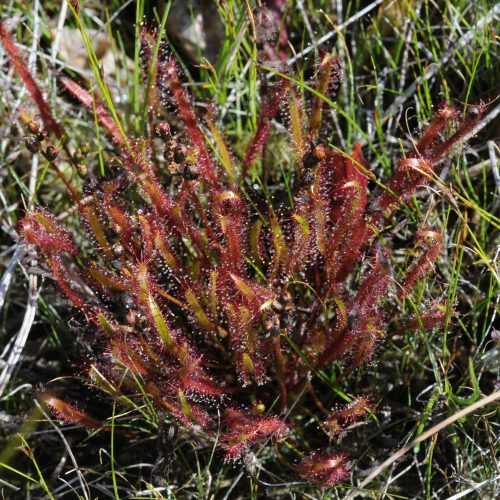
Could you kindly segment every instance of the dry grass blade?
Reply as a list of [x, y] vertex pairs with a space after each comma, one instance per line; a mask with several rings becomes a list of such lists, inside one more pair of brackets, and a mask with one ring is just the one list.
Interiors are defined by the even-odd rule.
[[2, 395], [22, 354], [24, 347], [35, 318], [38, 293], [37, 286], [38, 277], [35, 275], [30, 275], [29, 282], [29, 289], [27, 305], [25, 314], [21, 328], [17, 336], [5, 366], [0, 376], [0, 396]]
[[500, 178], [499, 163], [497, 155], [498, 147], [494, 141], [488, 141], [488, 149], [490, 158], [490, 162], [497, 189], [500, 191]]
[[378, 476], [390, 466], [397, 461], [416, 445], [424, 441], [438, 433], [455, 422], [479, 409], [499, 399], [500, 399], [500, 390], [497, 390], [488, 396], [467, 407], [444, 420], [426, 431], [396, 452], [379, 466], [355, 489], [348, 494], [345, 498], [347, 500], [352, 498], [375, 479]]
[[22, 242], [16, 246], [16, 249], [9, 264], [6, 269], [2, 277], [0, 284], [0, 310], [2, 309], [5, 299], [7, 293], [10, 286], [11, 280], [15, 269], [18, 263], [24, 256], [26, 251], [26, 247]]
[[495, 482], [500, 480], [500, 474], [496, 476], [481, 482], [481, 483], [476, 484], [472, 487], [465, 490], [450, 497], [446, 500], [457, 500], [466, 496], [476, 491], [482, 487], [483, 486], [490, 483]]

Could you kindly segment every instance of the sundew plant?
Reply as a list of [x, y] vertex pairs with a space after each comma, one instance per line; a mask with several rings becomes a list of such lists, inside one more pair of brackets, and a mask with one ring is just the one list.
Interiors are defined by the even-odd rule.
[[[60, 94], [87, 109], [88, 118], [100, 131], [100, 151], [68, 141], [63, 118], [60, 122], [27, 67], [6, 27], [0, 24], [0, 40], [32, 99], [32, 107], [23, 109], [18, 117], [29, 153], [42, 156], [62, 179], [72, 199], [75, 219], [68, 225], [52, 207], [39, 204], [28, 209], [18, 228], [29, 250], [26, 258], [55, 283], [74, 314], [73, 329], [79, 348], [75, 371], [95, 390], [110, 413], [134, 411], [156, 429], [166, 421], [183, 430], [184, 439], [213, 444], [217, 456], [241, 468], [263, 449], [288, 468], [291, 478], [327, 488], [348, 478], [356, 458], [343, 451], [342, 440], [359, 421], [377, 418], [377, 393], [348, 395], [339, 388], [376, 358], [389, 331], [430, 330], [453, 320], [445, 297], [436, 297], [413, 315], [402, 316], [401, 303], [414, 304], [414, 288], [440, 257], [445, 239], [442, 229], [402, 217], [423, 188], [439, 183], [448, 159], [471, 133], [487, 107], [481, 102], [458, 108], [442, 102], [411, 148], [402, 150], [390, 176], [381, 179], [373, 170], [360, 143], [347, 152], [335, 146], [327, 112], [343, 77], [343, 66], [335, 53], [322, 49], [306, 85], [285, 63], [261, 68], [258, 120], [251, 140], [242, 145], [225, 135], [217, 102], [195, 106], [179, 64], [152, 22], [145, 22], [139, 31], [144, 126], [141, 133], [130, 130], [97, 71], [100, 93], [65, 73], [56, 76]], [[68, 394], [40, 388], [39, 399], [61, 420], [100, 432], [123, 432], [119, 439], [129, 439], [131, 429], [118, 429]], [[81, 189], [66, 179], [62, 163], [68, 163], [81, 176]], [[270, 165], [269, 151], [275, 148], [273, 158], [292, 157], [281, 165]], [[402, 243], [398, 230], [419, 228]], [[89, 158], [99, 156], [98, 168], [89, 168]], [[314, 426], [303, 416], [312, 415]]]

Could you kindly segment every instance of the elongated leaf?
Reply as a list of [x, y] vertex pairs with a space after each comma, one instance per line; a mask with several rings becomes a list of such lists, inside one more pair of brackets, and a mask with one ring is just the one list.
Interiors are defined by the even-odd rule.
[[185, 293], [185, 297], [192, 311], [196, 317], [198, 321], [202, 327], [208, 330], [213, 330], [214, 328], [213, 326], [196, 296], [191, 289], [187, 289]]
[[153, 296], [150, 293], [148, 298], [150, 311], [159, 334], [163, 342], [167, 349], [171, 351], [174, 347], [173, 340], [168, 325], [161, 312]]

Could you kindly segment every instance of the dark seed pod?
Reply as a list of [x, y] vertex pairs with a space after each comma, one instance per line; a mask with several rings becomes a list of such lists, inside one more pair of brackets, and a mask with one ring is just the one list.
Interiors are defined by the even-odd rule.
[[304, 173], [302, 180], [305, 185], [310, 185], [314, 184], [315, 180], [315, 174], [312, 172], [309, 171]]
[[317, 144], [314, 148], [312, 143], [311, 145], [311, 150], [305, 153], [302, 160], [303, 162], [303, 167], [306, 169], [310, 169], [315, 167], [322, 160], [326, 157], [326, 147], [322, 144]]
[[88, 170], [86, 165], [81, 163], [77, 164], [77, 171], [80, 177], [82, 178], [86, 178], [88, 174]]
[[181, 148], [177, 148], [173, 153], [173, 161], [178, 164], [182, 164], [185, 160], [186, 156], [184, 151]]
[[59, 149], [55, 146], [51, 144], [47, 146], [47, 147], [42, 153], [45, 158], [50, 162], [54, 161], [58, 157], [59, 153]]
[[35, 134], [39, 132], [40, 130], [40, 123], [34, 120], [30, 120], [27, 124], [27, 127], [29, 131], [33, 134]]
[[315, 158], [319, 161], [323, 160], [326, 156], [326, 151], [327, 153], [325, 146], [321, 144], [317, 144], [319, 145], [316, 145], [313, 151], [313, 154]]
[[[116, 240], [116, 239], [118, 236], [118, 234], [115, 228], [113, 227], [107, 227], [104, 232], [105, 236], [108, 241]], [[101, 196], [104, 196], [104, 193], [100, 192]]]
[[156, 128], [156, 133], [165, 139], [169, 138], [171, 134], [170, 129], [170, 125], [166, 122], [161, 122]]
[[308, 151], [308, 152], [304, 154], [302, 161], [303, 163], [303, 167], [306, 169], [310, 169], [315, 167], [319, 162], [318, 158], [310, 151]]
[[34, 154], [38, 153], [39, 149], [39, 143], [37, 139], [35, 137], [31, 136], [26, 136], [25, 139], [25, 144], [27, 148], [30, 152]]
[[48, 135], [48, 133], [44, 130], [39, 130], [35, 135], [37, 140], [40, 142], [42, 142], [47, 139]]
[[177, 140], [173, 138], [167, 142], [167, 147], [162, 155], [167, 163], [167, 167], [169, 171], [172, 175], [185, 175], [180, 171], [183, 166], [187, 155], [187, 150], [183, 145], [179, 144]]
[[191, 164], [189, 164], [184, 167], [183, 174], [182, 174], [185, 179], [190, 181], [198, 179], [200, 174], [199, 167], [195, 165]]
[[185, 161], [188, 154], [188, 149], [183, 145], [179, 143], [176, 139], [173, 138], [168, 141], [166, 149], [163, 156], [165, 160], [169, 162], [174, 162], [178, 164], [181, 164]]

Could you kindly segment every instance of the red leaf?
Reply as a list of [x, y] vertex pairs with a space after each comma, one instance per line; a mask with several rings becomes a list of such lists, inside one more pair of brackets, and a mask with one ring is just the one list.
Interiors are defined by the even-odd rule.
[[64, 136], [63, 131], [61, 127], [54, 118], [50, 107], [44, 98], [40, 88], [31, 75], [25, 62], [21, 56], [12, 38], [0, 20], [0, 39], [13, 65], [23, 81], [30, 94], [32, 99], [39, 109], [41, 118], [48, 129], [54, 133], [60, 139]]
[[343, 479], [348, 476], [347, 459], [344, 454], [327, 454], [314, 453], [304, 458], [296, 468], [297, 473], [304, 478], [324, 488], [331, 487]]
[[57, 416], [61, 420], [69, 424], [78, 424], [86, 427], [95, 429], [103, 427], [103, 424], [86, 414], [86, 413], [79, 410], [74, 406], [56, 397], [49, 393], [43, 393], [40, 398]]
[[226, 410], [224, 417], [224, 430], [220, 437], [222, 445], [227, 451], [225, 460], [236, 459], [251, 446], [266, 440], [272, 437], [278, 437], [282, 435], [287, 431], [287, 427], [281, 419], [277, 417], [270, 417], [258, 415], [248, 412], [244, 413], [234, 408], [230, 408]]
[[79, 252], [71, 236], [57, 221], [52, 215], [40, 209], [36, 209], [24, 218], [20, 223], [21, 232], [24, 238], [30, 243], [36, 246], [47, 255], [52, 255], [64, 253], [75, 255]]

